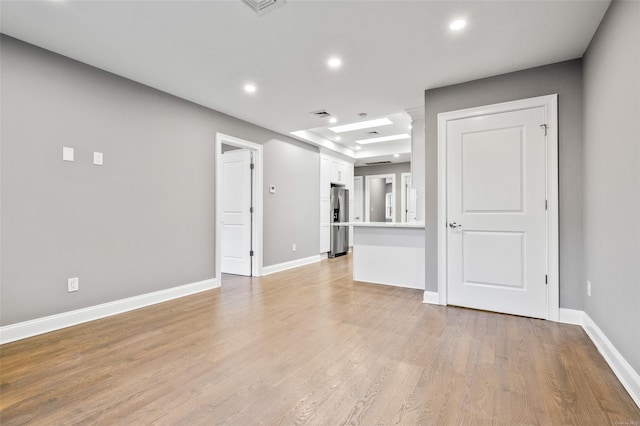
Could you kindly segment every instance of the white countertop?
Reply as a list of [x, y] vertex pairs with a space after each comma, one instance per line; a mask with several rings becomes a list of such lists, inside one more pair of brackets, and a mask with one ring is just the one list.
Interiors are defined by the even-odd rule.
[[389, 228], [425, 228], [425, 224], [421, 222], [341, 222], [339, 223], [332, 223], [331, 226], [343, 226], [366, 227]]

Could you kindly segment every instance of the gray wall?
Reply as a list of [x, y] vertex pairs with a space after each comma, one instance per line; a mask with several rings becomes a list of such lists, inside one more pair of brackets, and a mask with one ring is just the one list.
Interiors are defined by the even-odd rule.
[[368, 189], [364, 191], [369, 191], [370, 203], [369, 222], [386, 222], [386, 213], [385, 209], [386, 201], [386, 179], [380, 178], [376, 178], [369, 181], [370, 184]]
[[596, 323], [636, 372], [640, 371], [640, 3], [631, 1], [613, 1], [584, 57], [584, 108], [585, 130], [584, 204], [585, 278], [592, 282], [592, 295], [587, 297], [584, 284], [580, 287], [585, 311]]
[[[401, 173], [411, 173], [411, 162], [405, 162], [403, 163], [395, 163], [383, 165], [371, 166], [360, 166], [354, 168], [354, 176], [365, 176], [383, 174], [395, 174], [396, 191], [395, 204], [395, 220], [400, 221], [401, 217], [400, 213], [401, 207]], [[363, 183], [363, 190], [367, 192], [366, 184], [366, 180]], [[363, 197], [363, 212], [364, 210], [364, 195]], [[384, 215], [381, 221], [385, 222]]]
[[[1, 229], [1, 281], [0, 324], [4, 325], [116, 300], [214, 277], [214, 155], [216, 131], [265, 145], [264, 265], [317, 255], [319, 214], [319, 155], [317, 150], [292, 139], [2, 35], [1, 42]], [[77, 275], [80, 279], [80, 292], [67, 294], [66, 279]], [[62, 146], [75, 147], [76, 162], [62, 162]], [[92, 151], [103, 151], [105, 166], [91, 165]], [[277, 198], [268, 198], [268, 184], [279, 184]], [[290, 241], [298, 243], [298, 251], [292, 253]]]
[[582, 61], [578, 59], [431, 90], [425, 91], [426, 141], [426, 290], [437, 291], [437, 191], [438, 186], [437, 169], [437, 113], [557, 93], [559, 106], [559, 122], [560, 264], [560, 305], [565, 308], [582, 309], [582, 244], [582, 215], [582, 165], [583, 157], [582, 134]]

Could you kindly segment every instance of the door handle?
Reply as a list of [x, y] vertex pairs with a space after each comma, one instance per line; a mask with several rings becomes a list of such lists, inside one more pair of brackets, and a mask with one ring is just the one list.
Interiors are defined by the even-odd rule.
[[449, 223], [449, 227], [453, 229], [457, 228], [462, 226], [462, 225], [455, 222], [451, 222], [453, 223]]

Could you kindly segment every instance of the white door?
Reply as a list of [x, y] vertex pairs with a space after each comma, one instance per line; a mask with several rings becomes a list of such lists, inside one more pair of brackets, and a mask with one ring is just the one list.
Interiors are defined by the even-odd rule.
[[448, 121], [446, 142], [447, 170], [447, 282], [448, 304], [539, 318], [546, 318], [547, 284], [546, 243], [546, 129], [540, 126], [547, 121], [544, 106], [531, 108]]
[[222, 216], [221, 269], [223, 273], [251, 276], [251, 218], [251, 152], [247, 150], [233, 150], [223, 154], [222, 189]]
[[363, 176], [357, 176], [353, 178], [354, 183], [353, 186], [354, 209], [353, 207], [353, 222], [360, 222], [364, 221], [363, 210]]

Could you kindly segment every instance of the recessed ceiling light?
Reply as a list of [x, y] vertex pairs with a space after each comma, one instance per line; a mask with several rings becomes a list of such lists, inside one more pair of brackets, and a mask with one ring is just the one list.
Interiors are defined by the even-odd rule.
[[409, 131], [410, 130], [412, 129], [412, 125], [410, 124], [408, 127]]
[[244, 85], [244, 88], [245, 92], [250, 93], [255, 93], [257, 89], [257, 88], [254, 84], [250, 83], [248, 83]]
[[450, 29], [454, 31], [457, 31], [463, 29], [466, 25], [466, 21], [463, 19], [459, 19], [452, 21], [449, 26]]
[[341, 137], [339, 136], [337, 136], [333, 139], [336, 141], [340, 141], [341, 139]]
[[337, 122], [338, 121], [337, 118], [333, 117], [330, 117], [329, 120], [330, 123], [333, 124]]
[[361, 144], [366, 144], [382, 142], [397, 140], [405, 139], [409, 139], [411, 135], [405, 134], [396, 134], [398, 135], [385, 136], [381, 137], [358, 140], [354, 142]]
[[339, 126], [328, 128], [335, 133], [341, 133], [349, 131], [359, 130], [369, 128], [384, 126], [394, 124], [391, 120], [385, 117], [386, 118], [364, 121], [358, 122]]
[[361, 146], [356, 146], [355, 148], [356, 150], [360, 150], [361, 148]]
[[330, 68], [335, 68], [333, 69], [339, 68], [342, 64], [341, 58], [333, 57], [329, 59], [327, 63]]
[[396, 158], [397, 158], [401, 155], [399, 154], [395, 154], [393, 155], [395, 159]]

